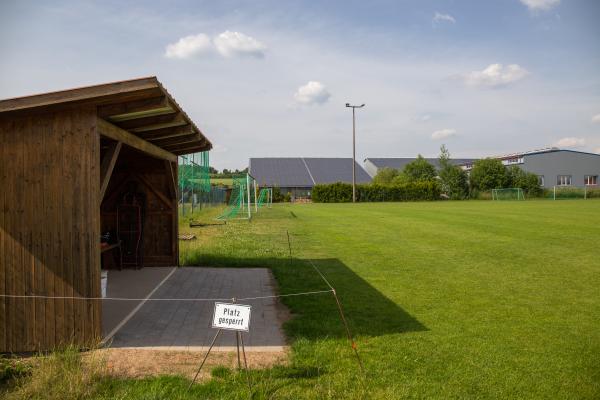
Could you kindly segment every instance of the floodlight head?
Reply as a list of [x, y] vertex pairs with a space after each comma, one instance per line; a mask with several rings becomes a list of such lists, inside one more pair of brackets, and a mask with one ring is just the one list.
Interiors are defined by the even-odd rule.
[[350, 107], [350, 103], [346, 103], [346, 107]]
[[364, 102], [360, 107], [361, 108], [365, 106]]

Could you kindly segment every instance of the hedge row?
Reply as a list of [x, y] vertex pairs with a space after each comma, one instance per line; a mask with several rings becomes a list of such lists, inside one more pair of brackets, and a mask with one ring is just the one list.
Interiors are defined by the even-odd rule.
[[[438, 183], [433, 181], [420, 182], [392, 185], [366, 184], [357, 185], [357, 201], [364, 202], [405, 201], [439, 200], [441, 193]], [[345, 183], [335, 183], [333, 184], [315, 185], [312, 192], [312, 201], [319, 203], [331, 203], [352, 202], [352, 185]]]

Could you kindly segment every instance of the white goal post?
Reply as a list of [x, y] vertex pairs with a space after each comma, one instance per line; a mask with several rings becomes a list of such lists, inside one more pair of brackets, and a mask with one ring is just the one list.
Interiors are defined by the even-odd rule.
[[582, 187], [568, 186], [563, 186], [557, 185], [553, 186], [552, 195], [553, 200], [568, 199], [588, 199], [588, 190], [587, 186]]
[[500, 188], [496, 189], [492, 189], [492, 200], [525, 200], [524, 193], [521, 188]]

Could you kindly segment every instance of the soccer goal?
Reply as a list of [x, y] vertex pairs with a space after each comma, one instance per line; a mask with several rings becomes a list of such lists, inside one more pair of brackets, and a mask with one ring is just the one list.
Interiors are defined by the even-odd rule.
[[553, 200], [574, 199], [588, 199], [588, 191], [587, 187], [579, 188], [581, 187], [565, 186], [554, 186], [550, 194]]
[[523, 190], [520, 188], [502, 188], [498, 189], [492, 189], [492, 200], [523, 200], [525, 199]]
[[261, 188], [260, 191], [257, 204], [257, 208], [259, 209], [266, 204], [268, 208], [271, 208], [272, 204], [272, 188]]

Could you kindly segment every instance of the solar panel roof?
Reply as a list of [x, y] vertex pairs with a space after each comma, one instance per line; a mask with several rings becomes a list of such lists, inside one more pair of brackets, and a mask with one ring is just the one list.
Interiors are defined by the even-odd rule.
[[[315, 184], [320, 184], [340, 182], [352, 183], [352, 158], [298, 158], [250, 158], [249, 165], [249, 172], [257, 181], [261, 185], [285, 187], [311, 187]], [[357, 183], [366, 183], [371, 181], [370, 177], [360, 165], [356, 162], [356, 179]]]
[[[352, 158], [303, 158], [315, 182], [323, 184], [326, 183], [344, 182], [351, 183], [352, 181]], [[356, 183], [367, 183], [371, 181], [370, 177], [364, 169], [356, 162]]]

